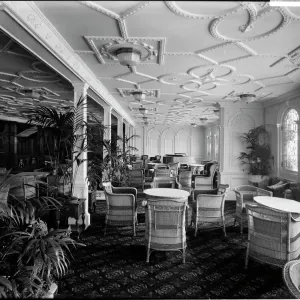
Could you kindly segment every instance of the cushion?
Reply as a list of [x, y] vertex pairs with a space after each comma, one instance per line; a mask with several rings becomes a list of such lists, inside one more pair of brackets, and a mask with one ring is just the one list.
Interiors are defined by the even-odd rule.
[[283, 183], [285, 184], [278, 185], [268, 186], [268, 189], [273, 192], [273, 197], [283, 197], [283, 194], [286, 189], [289, 188], [289, 183]]
[[271, 186], [276, 184], [281, 181], [282, 181], [281, 185], [282, 183], [286, 183], [286, 180], [282, 179], [278, 177], [271, 177], [269, 181], [269, 184], [267, 185]]
[[284, 182], [282, 181], [280, 181], [275, 184], [270, 186], [266, 186], [270, 189], [276, 188], [276, 186], [284, 184]]
[[262, 180], [262, 181], [258, 183], [258, 188], [265, 189], [267, 189], [267, 187], [269, 184], [269, 179], [265, 179], [267, 180]]

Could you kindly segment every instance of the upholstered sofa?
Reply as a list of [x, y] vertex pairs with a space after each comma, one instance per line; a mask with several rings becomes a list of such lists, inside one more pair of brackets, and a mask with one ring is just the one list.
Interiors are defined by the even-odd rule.
[[273, 197], [289, 198], [300, 202], [300, 189], [297, 182], [289, 181], [288, 180], [277, 177], [270, 177], [269, 179], [262, 181], [258, 183], [258, 187], [273, 192]]

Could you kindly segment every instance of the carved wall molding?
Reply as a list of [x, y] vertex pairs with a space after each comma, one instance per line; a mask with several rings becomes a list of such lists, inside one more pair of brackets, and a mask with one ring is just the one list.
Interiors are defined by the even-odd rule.
[[228, 122], [228, 126], [234, 127], [237, 128], [242, 128], [246, 127], [247, 128], [251, 128], [255, 127], [255, 123], [254, 119], [250, 116], [245, 114], [244, 113], [239, 111], [240, 112], [237, 112], [230, 118]]

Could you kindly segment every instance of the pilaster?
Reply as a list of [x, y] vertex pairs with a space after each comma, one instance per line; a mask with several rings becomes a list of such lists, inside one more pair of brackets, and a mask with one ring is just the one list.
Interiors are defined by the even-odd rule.
[[[88, 187], [86, 179], [87, 177], [87, 143], [86, 128], [84, 125], [87, 121], [87, 94], [88, 84], [84, 82], [73, 82], [72, 84], [74, 88], [74, 105], [77, 109], [77, 112], [82, 119], [83, 123], [82, 126], [75, 128], [77, 137], [75, 143], [73, 161], [73, 195], [85, 199], [85, 224], [87, 228], [90, 224], [90, 215], [88, 211]], [[79, 154], [80, 164], [77, 163], [78, 159], [75, 160], [75, 156]], [[83, 99], [82, 105], [78, 106], [79, 99]]]

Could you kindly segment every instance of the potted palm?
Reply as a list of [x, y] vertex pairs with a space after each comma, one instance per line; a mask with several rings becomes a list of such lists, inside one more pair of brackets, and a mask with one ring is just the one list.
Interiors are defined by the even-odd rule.
[[[247, 168], [249, 176], [249, 181], [253, 183], [258, 183], [269, 178], [269, 174], [271, 171], [271, 162], [270, 164], [271, 156], [271, 151], [269, 143], [269, 135], [265, 127], [262, 125], [252, 129], [245, 133], [241, 137], [242, 141], [246, 144], [246, 152], [241, 152], [238, 158], [242, 166]], [[245, 170], [243, 167], [243, 171]]]
[[[44, 140], [47, 146], [49, 156], [53, 170], [53, 176], [52, 181], [56, 184], [58, 192], [61, 197], [61, 200], [65, 199], [66, 201], [75, 199], [74, 190], [74, 185], [79, 167], [86, 160], [81, 158], [82, 153], [87, 150], [88, 128], [88, 124], [84, 121], [82, 113], [81, 114], [85, 101], [85, 97], [81, 97], [75, 107], [71, 107], [65, 112], [60, 112], [54, 107], [50, 107], [41, 105], [31, 109], [28, 113], [29, 118], [28, 123], [39, 126], [41, 131], [44, 136]], [[45, 133], [50, 130], [51, 130], [54, 141], [52, 149], [47, 142], [47, 138]]]
[[[91, 132], [89, 136], [89, 144], [88, 146], [91, 154], [89, 158], [90, 167], [88, 170], [88, 181], [101, 188], [102, 188], [102, 182], [110, 182], [115, 186], [128, 186], [129, 166], [134, 158], [134, 152], [139, 150], [135, 147], [129, 145], [132, 139], [139, 137], [139, 135], [132, 135], [128, 137], [126, 135], [122, 138], [112, 131], [112, 135], [111, 140], [104, 138], [105, 134], [104, 134], [107, 129], [97, 117], [91, 115], [91, 119], [93, 119], [93, 124], [88, 127]], [[95, 153], [102, 153], [98, 157]], [[94, 127], [97, 130], [93, 130]]]
[[53, 198], [42, 196], [42, 197], [21, 201], [12, 201], [8, 204], [0, 204], [0, 222], [1, 226], [0, 243], [0, 297], [27, 298], [53, 298], [53, 294], [57, 288], [56, 280], [67, 272], [71, 255], [70, 246], [83, 245], [73, 240], [70, 236], [71, 230], [61, 230], [49, 228], [42, 218], [45, 211], [58, 208], [61, 204]]

